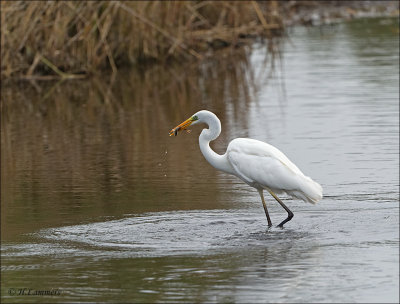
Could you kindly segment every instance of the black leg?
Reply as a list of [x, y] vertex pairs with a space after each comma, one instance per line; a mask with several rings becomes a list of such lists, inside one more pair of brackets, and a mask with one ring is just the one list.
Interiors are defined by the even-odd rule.
[[272, 224], [267, 208], [263, 195], [263, 190], [258, 190], [259, 193], [263, 204], [264, 209], [267, 219], [268, 223], [268, 227], [271, 227], [272, 225]]
[[275, 193], [268, 189], [269, 192], [277, 201], [287, 212], [289, 216], [276, 227], [284, 228], [283, 227], [284, 224], [292, 219], [294, 215], [289, 209], [275, 194]]

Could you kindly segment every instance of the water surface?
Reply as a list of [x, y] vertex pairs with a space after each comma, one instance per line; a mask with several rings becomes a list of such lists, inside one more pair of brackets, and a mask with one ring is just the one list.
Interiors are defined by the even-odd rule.
[[[121, 71], [114, 82], [107, 79], [62, 83], [30, 84], [2, 87], [2, 193], [1, 220], [2, 252], [1, 292], [3, 302], [72, 301], [144, 302], [399, 302], [399, 292], [399, 44], [397, 19], [369, 19], [320, 28], [295, 28], [282, 46], [282, 59], [274, 61], [275, 69], [271, 70], [272, 58], [265, 58], [262, 47], [255, 46], [250, 56], [246, 51], [233, 52], [200, 66], [154, 67], [144, 71]], [[273, 228], [268, 231], [264, 212], [257, 192], [235, 178], [216, 171], [203, 158], [198, 147], [199, 127], [175, 137], [167, 137], [171, 128], [200, 109], [209, 109], [221, 117], [222, 134], [212, 147], [222, 154], [230, 140], [237, 137], [250, 137], [268, 142], [279, 148], [304, 172], [324, 186], [324, 199], [315, 206], [283, 197], [296, 216], [283, 229]], [[13, 296], [20, 288], [39, 290], [60, 290], [61, 296]], [[280, 206], [266, 196], [273, 224], [277, 224], [287, 216]]]

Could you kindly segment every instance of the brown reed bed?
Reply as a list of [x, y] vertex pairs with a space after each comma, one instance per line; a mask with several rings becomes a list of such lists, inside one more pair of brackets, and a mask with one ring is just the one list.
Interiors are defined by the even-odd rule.
[[156, 61], [201, 59], [211, 55], [213, 50], [229, 46], [236, 47], [247, 43], [256, 37], [272, 38], [282, 32], [283, 24], [279, 11], [279, 1], [110, 1], [1, 1], [1, 75], [5, 78], [73, 78], [82, 77], [110, 67], [115, 72], [119, 67]]

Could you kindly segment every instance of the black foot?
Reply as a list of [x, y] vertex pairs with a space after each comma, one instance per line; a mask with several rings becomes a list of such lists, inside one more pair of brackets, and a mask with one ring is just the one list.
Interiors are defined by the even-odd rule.
[[282, 228], [283, 228], [283, 226], [284, 224], [292, 219], [294, 215], [291, 211], [289, 214], [288, 212], [288, 217], [277, 226], [277, 227]]

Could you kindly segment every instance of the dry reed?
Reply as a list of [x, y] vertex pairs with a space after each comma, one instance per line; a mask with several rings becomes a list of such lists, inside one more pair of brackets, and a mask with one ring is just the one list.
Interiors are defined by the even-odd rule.
[[93, 73], [104, 68], [110, 68], [114, 71], [120, 66], [136, 64], [152, 61], [163, 61], [173, 58], [180, 60], [190, 58], [201, 59], [208, 55], [212, 49], [228, 46], [238, 46], [248, 42], [250, 37], [271, 37], [282, 30], [282, 21], [278, 12], [279, 1], [262, 2], [250, 1], [135, 1], [131, 2], [113, 1], [1, 1], [1, 73], [3, 77], [49, 77], [74, 78]]

